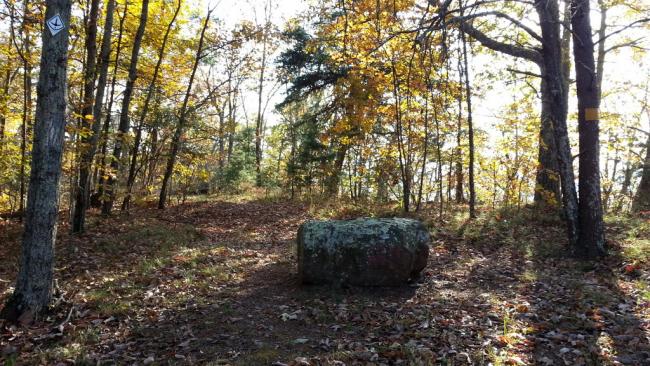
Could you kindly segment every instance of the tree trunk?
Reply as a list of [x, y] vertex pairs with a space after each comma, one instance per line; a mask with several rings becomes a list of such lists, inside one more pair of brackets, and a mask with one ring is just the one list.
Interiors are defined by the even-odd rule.
[[21, 31], [23, 34], [23, 47], [22, 52], [18, 51], [23, 61], [23, 111], [21, 129], [21, 141], [20, 150], [21, 154], [20, 173], [20, 188], [19, 211], [24, 213], [24, 201], [26, 190], [25, 180], [26, 178], [27, 152], [27, 143], [29, 139], [29, 134], [32, 109], [32, 76], [31, 53], [31, 39], [29, 31], [31, 25], [27, 24], [27, 19], [31, 16], [29, 7], [31, 2], [24, 0], [23, 21]]
[[455, 175], [455, 200], [458, 205], [465, 202], [463, 183], [464, 183], [463, 165], [462, 144], [462, 98], [458, 97], [458, 106], [459, 110], [458, 114], [457, 135], [456, 133]]
[[599, 155], [599, 93], [593, 50], [593, 44], [589, 12], [589, 0], [572, 0], [572, 26], [578, 102], [578, 117], [580, 141], [579, 168], [579, 242], [575, 249], [577, 255], [583, 257], [597, 257], [605, 254], [605, 246], [603, 216], [601, 198]]
[[608, 9], [603, 0], [598, 0], [598, 2], [600, 13], [600, 26], [598, 32], [598, 49], [596, 65], [596, 77], [597, 95], [599, 102], [602, 98], [602, 85], [604, 74], [605, 57], [606, 55], [605, 42], [607, 27], [607, 13]]
[[225, 107], [223, 104], [219, 109], [219, 121], [218, 132], [219, 136], [218, 149], [219, 153], [218, 158], [218, 165], [219, 173], [223, 174], [224, 167], [225, 163], [225, 128], [226, 122]]
[[534, 202], [543, 207], [558, 207], [561, 201], [560, 186], [560, 179], [558, 175], [558, 167], [557, 147], [555, 142], [553, 126], [552, 106], [553, 98], [552, 99], [553, 92], [550, 88], [548, 82], [542, 77], [540, 92], [542, 100], [541, 113], [541, 122], [539, 140], [538, 167], [536, 175], [536, 184]]
[[263, 93], [264, 81], [266, 70], [268, 42], [269, 42], [269, 30], [271, 13], [272, 9], [270, 0], [269, 0], [265, 7], [265, 20], [262, 38], [262, 52], [258, 84], [258, 111], [256, 120], [255, 139], [256, 187], [262, 187], [263, 183], [261, 168], [262, 154], [262, 144], [264, 132], [264, 124]]
[[[423, 193], [423, 189], [425, 180], [426, 168], [428, 157], [429, 131], [429, 104], [428, 100], [429, 96], [432, 92], [429, 87], [428, 92], [425, 96], [424, 117], [424, 149], [422, 161], [422, 165], [420, 175], [418, 191], [416, 205], [416, 212], [420, 211], [422, 201]], [[437, 154], [438, 160], [440, 163], [439, 134], [439, 124], [436, 117], [437, 147]], [[433, 107], [435, 111], [435, 104]]]
[[3, 93], [1, 98], [2, 102], [2, 109], [0, 115], [0, 147], [2, 147], [5, 135], [6, 121], [6, 116], [8, 109], [9, 88], [11, 79], [11, 70], [7, 69], [5, 78], [3, 82], [3, 86], [2, 89]]
[[[559, 207], [562, 199], [561, 193], [557, 147], [554, 136], [552, 111], [554, 107], [550, 104], [554, 100], [552, 96], [554, 91], [542, 77], [540, 88], [542, 102], [538, 162], [539, 163], [536, 175], [536, 185], [534, 201], [539, 206], [550, 208]], [[564, 104], [568, 105], [569, 80], [571, 67], [571, 53], [570, 46], [571, 34], [569, 25], [571, 15], [569, 3], [567, 0], [563, 10], [563, 21], [560, 45], [560, 51], [562, 66], [562, 90], [568, 92], [561, 94], [564, 98]], [[543, 63], [540, 67], [541, 75], [545, 74]], [[556, 13], [550, 15], [554, 17]]]
[[[97, 138], [97, 134], [95, 131], [99, 132], [99, 123], [97, 123], [94, 114], [94, 89], [96, 77], [96, 59], [97, 47], [96, 43], [97, 33], [97, 22], [99, 11], [99, 0], [92, 0], [86, 28], [86, 38], [85, 42], [86, 58], [84, 76], [84, 96], [81, 115], [82, 122], [81, 126], [83, 130], [93, 130], [89, 136], [82, 135], [80, 140], [81, 144], [81, 157], [79, 169], [79, 179], [76, 191], [75, 206], [73, 212], [72, 227], [71, 229], [73, 233], [79, 233], [84, 231], [85, 217], [89, 199], [90, 178], [91, 167], [94, 155]], [[104, 58], [104, 47], [106, 42], [102, 41], [102, 61]], [[107, 8], [107, 25], [109, 15], [112, 20], [112, 15]], [[110, 52], [110, 38], [108, 41], [108, 52]]]
[[647, 137], [646, 148], [646, 154], [644, 164], [642, 170], [642, 174], [640, 183], [633, 201], [632, 207], [632, 211], [636, 213], [650, 211], [650, 132]]
[[331, 198], [335, 198], [338, 194], [340, 181], [340, 177], [343, 166], [349, 147], [348, 145], [341, 145], [336, 153], [335, 159], [332, 166], [331, 174], [328, 178], [326, 185], [326, 195]]
[[144, 121], [148, 112], [150, 104], [163, 60], [168, 39], [180, 10], [182, 4], [182, 0], [178, 0], [178, 4], [173, 15], [172, 19], [168, 25], [158, 54], [158, 59], [154, 69], [153, 76], [148, 88], [147, 93], [138, 124], [131, 156], [131, 161], [127, 181], [127, 191], [122, 206], [122, 210], [129, 210], [130, 204], [131, 196], [136, 174], [137, 159], [139, 151], [139, 147], [142, 137], [142, 129], [144, 125]]
[[[111, 167], [116, 176], [118, 173], [124, 142], [130, 128], [129, 110], [132, 97], [133, 90], [137, 76], [137, 67], [140, 49], [147, 21], [149, 0], [142, 0], [142, 7], [138, 29], [135, 37], [134, 42], [129, 69], [128, 78], [124, 91], [118, 131], [118, 135], [116, 138]], [[114, 187], [116, 178], [112, 175], [108, 178], [106, 195], [108, 196], [104, 203], [102, 211], [107, 215], [111, 213], [115, 197]]]
[[158, 140], [158, 128], [152, 128], [150, 135], [150, 152], [148, 160], [148, 173], [145, 179], [144, 187], [148, 193], [150, 193], [148, 187], [152, 184], [156, 170], [157, 164]]
[[172, 175], [176, 159], [181, 147], [181, 139], [185, 125], [187, 116], [189, 100], [197, 69], [202, 58], [204, 40], [206, 31], [208, 27], [212, 10], [209, 10], [202, 28], [197, 51], [184, 100], [179, 115], [179, 119], [171, 143], [171, 149], [164, 176], [161, 188], [158, 205], [158, 209], [165, 209], [167, 197], [167, 188]]
[[578, 203], [575, 185], [571, 151], [566, 120], [567, 110], [568, 90], [565, 86], [561, 48], [559, 12], [557, 0], [540, 0], [535, 4], [540, 20], [543, 41], [542, 56], [543, 81], [550, 92], [542, 96], [549, 105], [548, 115], [552, 122], [553, 132], [557, 153], [558, 166], [562, 191], [562, 198], [569, 240], [571, 247], [575, 246], [578, 240]]
[[20, 267], [14, 291], [0, 315], [4, 318], [28, 323], [48, 306], [52, 295], [54, 251], [59, 204], [58, 195], [66, 117], [67, 59], [71, 5], [70, 0], [47, 0], [45, 19], [50, 19], [58, 14], [66, 28], [53, 36], [45, 25], [42, 34], [42, 51], [38, 87], [38, 98], [36, 112], [29, 191], [26, 211]]
[[[572, 246], [577, 242], [578, 234], [578, 206], [572, 166], [571, 150], [569, 142], [566, 121], [568, 93], [566, 75], [566, 66], [562, 66], [562, 45], [559, 28], [560, 23], [558, 4], [557, 0], [539, 0], [534, 3], [539, 16], [542, 32], [542, 50], [537, 50], [497, 41], [484, 34], [462, 18], [453, 18], [448, 20], [458, 24], [462, 32], [466, 33], [490, 49], [534, 62], [540, 66], [545, 83], [551, 93], [542, 94], [543, 103], [548, 103], [549, 108], [548, 115], [552, 122], [553, 134], [557, 151], [558, 168], [562, 190], [562, 199], [568, 226], [568, 235]], [[540, 169], [552, 171], [546, 167], [540, 164]]]
[[[461, 32], [461, 36], [463, 56], [464, 76], [464, 85], [466, 97], [468, 133], [469, 151], [469, 168], [468, 166], [469, 174], [469, 214], [472, 219], [476, 217], [476, 211], [475, 207], [476, 203], [475, 182], [475, 174], [474, 170], [475, 160], [474, 132], [472, 114], [471, 90], [469, 76], [467, 44], [465, 37], [465, 32]], [[463, 13], [461, 10], [461, 17]]]
[[[109, 132], [111, 121], [111, 115], [113, 107], [118, 68], [121, 54], [123, 33], [125, 22], [128, 12], [128, 7], [129, 1], [124, 1], [123, 15], [120, 20], [115, 56], [113, 72], [111, 81], [109, 99], [106, 108], [106, 114], [102, 129], [102, 142], [100, 155], [101, 159], [99, 162], [100, 168], [99, 170], [100, 176], [98, 187], [98, 195], [103, 203], [106, 201], [105, 196], [107, 180], [108, 182], [106, 169], [107, 161], [106, 157], [108, 149]], [[103, 214], [107, 214], [107, 212], [103, 212]]]

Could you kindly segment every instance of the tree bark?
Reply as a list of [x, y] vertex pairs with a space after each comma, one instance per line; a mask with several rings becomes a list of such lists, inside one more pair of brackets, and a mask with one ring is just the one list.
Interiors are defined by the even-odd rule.
[[[118, 173], [124, 142], [130, 128], [129, 110], [132, 97], [133, 90], [137, 76], [137, 67], [140, 49], [147, 21], [149, 0], [143, 0], [139, 24], [134, 41], [129, 69], [128, 78], [124, 91], [118, 131], [118, 135], [116, 138], [111, 167], [116, 176]], [[102, 211], [107, 215], [111, 213], [115, 197], [114, 187], [116, 178], [112, 175], [108, 177], [107, 186], [107, 198], [104, 203]]]
[[24, 1], [23, 20], [21, 31], [23, 38], [22, 52], [18, 51], [23, 63], [23, 111], [21, 129], [21, 141], [20, 150], [21, 154], [20, 173], [20, 190], [19, 211], [24, 213], [24, 199], [27, 188], [25, 184], [27, 159], [27, 143], [29, 136], [32, 108], [32, 76], [31, 53], [31, 39], [29, 30], [32, 26], [27, 24], [27, 20], [30, 16], [30, 1]]
[[[462, 125], [463, 119], [462, 108], [462, 97], [458, 97], [458, 116], [456, 136], [455, 173], [455, 201], [457, 204], [461, 204], [465, 202], [464, 191], [463, 185], [464, 185], [463, 161], [462, 142]], [[460, 57], [459, 59], [459, 74], [462, 70]], [[448, 183], [449, 187], [451, 185], [449, 181]]]
[[0, 115], [0, 147], [2, 147], [5, 135], [6, 117], [7, 108], [8, 108], [9, 89], [11, 77], [11, 70], [7, 69], [2, 89], [3, 93], [1, 98], [2, 102], [2, 109]]
[[[113, 107], [115, 94], [115, 88], [117, 80], [117, 73], [120, 60], [122, 45], [122, 41], [125, 22], [128, 12], [128, 7], [129, 1], [124, 1], [123, 15], [120, 20], [114, 63], [110, 87], [109, 99], [106, 108], [106, 114], [102, 129], [102, 140], [100, 156], [101, 160], [99, 161], [100, 169], [99, 168], [100, 177], [98, 187], [98, 194], [101, 202], [105, 202], [106, 185], [108, 181], [106, 167], [107, 163], [106, 154], [107, 156], [108, 147], [109, 133], [111, 121], [111, 115]], [[103, 214], [107, 214], [107, 212], [103, 212]]]
[[197, 51], [184, 100], [179, 115], [178, 121], [171, 143], [171, 149], [164, 176], [161, 188], [158, 205], [158, 209], [165, 209], [167, 197], [167, 188], [172, 175], [176, 159], [181, 147], [181, 139], [186, 122], [190, 96], [196, 73], [200, 62], [203, 56], [203, 47], [206, 31], [208, 27], [212, 10], [209, 10], [202, 28]]
[[574, 248], [578, 240], [579, 229], [578, 224], [578, 202], [574, 179], [571, 150], [566, 119], [568, 108], [567, 102], [568, 96], [562, 63], [562, 56], [559, 23], [559, 10], [557, 0], [539, 0], [534, 3], [540, 19], [543, 40], [542, 49], [542, 59], [543, 81], [550, 92], [542, 96], [545, 100], [543, 102], [549, 103], [549, 118], [552, 122], [553, 132], [557, 153], [558, 167], [562, 192], [562, 198], [570, 246]]
[[149, 110], [149, 107], [157, 81], [160, 69], [164, 59], [165, 51], [169, 37], [181, 8], [182, 0], [178, 0], [178, 3], [171, 20], [166, 29], [158, 55], [158, 59], [154, 69], [153, 76], [148, 88], [147, 93], [138, 124], [131, 156], [131, 161], [127, 181], [127, 191], [122, 206], [122, 210], [129, 210], [130, 204], [131, 196], [136, 174], [137, 160], [139, 150], [139, 146], [142, 138], [142, 130], [146, 116]]
[[[94, 112], [94, 91], [96, 76], [96, 61], [97, 47], [96, 43], [97, 33], [97, 22], [99, 11], [99, 0], [92, 0], [86, 28], [86, 38], [85, 42], [86, 58], [84, 77], [84, 98], [82, 108], [82, 129], [87, 130], [88, 136], [82, 136], [80, 141], [82, 146], [81, 158], [79, 169], [79, 179], [77, 188], [71, 229], [73, 233], [79, 233], [84, 231], [86, 210], [88, 206], [91, 171], [91, 167], [94, 155], [99, 128], [99, 123], [96, 123]], [[102, 44], [102, 60], [105, 58], [104, 52], [105, 38]], [[112, 15], [107, 8], [107, 25], [109, 15], [112, 20]], [[110, 52], [110, 38], [108, 41], [108, 52]]]
[[[552, 96], [554, 91], [542, 77], [540, 91], [542, 102], [538, 160], [539, 164], [536, 175], [536, 186], [534, 200], [536, 204], [548, 208], [558, 207], [562, 201], [560, 182], [557, 146], [554, 137], [555, 133], [553, 127], [553, 114]], [[562, 81], [563, 89], [564, 104], [568, 105], [569, 76], [571, 67], [570, 46], [571, 34], [569, 25], [571, 15], [569, 3], [567, 0], [563, 10], [563, 17], [561, 37], [560, 46], [560, 51], [562, 66]], [[550, 16], [555, 18], [555, 12], [541, 13], [540, 18]], [[541, 74], [544, 75], [544, 66], [540, 64]], [[566, 121], [566, 112], [564, 118]]]
[[597, 78], [595, 71], [594, 50], [591, 29], [589, 10], [589, 0], [572, 0], [572, 26], [578, 102], [579, 143], [580, 147], [579, 164], [579, 220], [580, 226], [578, 244], [575, 248], [575, 254], [581, 257], [593, 258], [605, 254], [605, 244], [600, 179], [599, 152], [599, 90]]
[[633, 201], [632, 207], [632, 211], [636, 213], [650, 211], [650, 133], [647, 137], [646, 148], [646, 154], [644, 164], [642, 170], [642, 174], [640, 183]]
[[[461, 31], [478, 41], [484, 46], [496, 51], [516, 57], [526, 59], [539, 65], [544, 79], [541, 90], [543, 110], [540, 132], [540, 158], [537, 177], [537, 192], [543, 191], [554, 192], [550, 196], [557, 195], [558, 185], [552, 178], [556, 169], [554, 160], [558, 160], [557, 167], [560, 178], [560, 183], [566, 181], [567, 185], [562, 187], [566, 189], [566, 194], [562, 193], [562, 198], [565, 208], [571, 214], [567, 214], [569, 230], [569, 236], [572, 243], [577, 242], [577, 196], [573, 179], [570, 148], [566, 126], [566, 118], [568, 98], [568, 79], [566, 67], [561, 66], [562, 45], [559, 29], [560, 20], [557, 0], [536, 0], [535, 5], [542, 29], [541, 39], [542, 43], [542, 48], [529, 48], [497, 41], [491, 38], [474, 27], [462, 17], [449, 19], [448, 22], [458, 24]], [[542, 199], [543, 195], [537, 193], [537, 198]]]
[[[426, 167], [428, 159], [429, 130], [429, 94], [433, 94], [429, 87], [428, 89], [428, 93], [425, 97], [424, 116], [424, 150], [422, 160], [417, 197], [416, 206], [416, 212], [420, 212], [423, 194], [423, 190], [425, 179]], [[435, 118], [436, 125], [437, 139], [436, 148], [437, 146], [437, 154], [438, 162], [440, 162], [440, 143], [439, 124], [437, 118]], [[435, 112], [435, 103], [433, 106]], [[427, 84], [431, 84], [429, 80]], [[441, 194], [442, 196], [442, 189]]]
[[61, 163], [66, 119], [67, 56], [71, 7], [71, 0], [47, 0], [46, 5], [45, 20], [49, 19], [58, 14], [66, 27], [53, 37], [45, 24], [42, 33], [42, 52], [37, 93], [38, 97], [36, 112], [29, 191], [25, 219], [20, 267], [14, 291], [0, 315], [5, 319], [16, 320], [27, 323], [39, 315], [48, 305], [52, 297], [53, 278], [54, 246], [59, 205], [58, 194], [58, 187], [61, 174]]
[[[464, 84], [466, 100], [468, 132], [469, 152], [469, 164], [468, 168], [469, 190], [469, 215], [472, 219], [476, 217], [476, 211], [475, 207], [476, 203], [475, 182], [475, 157], [474, 134], [472, 109], [471, 92], [469, 73], [468, 60], [467, 43], [465, 37], [465, 32], [461, 32], [464, 73]], [[461, 9], [461, 16], [463, 16], [463, 12]]]
[[600, 26], [597, 34], [600, 41], [598, 43], [598, 49], [596, 65], [596, 76], [597, 94], [599, 102], [602, 98], [602, 85], [604, 74], [604, 68], [606, 53], [605, 45], [606, 41], [607, 19], [607, 13], [608, 9], [603, 0], [598, 0], [598, 2], [600, 13]]
[[553, 127], [552, 102], [552, 97], [553, 92], [544, 78], [541, 81], [540, 93], [542, 98], [541, 115], [541, 121], [539, 138], [538, 159], [538, 168], [536, 174], [536, 182], [534, 202], [543, 207], [558, 207], [561, 201], [559, 169], [557, 153], [557, 146], [555, 140]]
[[262, 154], [262, 144], [264, 132], [264, 126], [263, 93], [266, 69], [267, 65], [267, 53], [271, 20], [272, 5], [270, 0], [269, 0], [265, 7], [265, 22], [263, 26], [262, 43], [262, 53], [260, 63], [260, 67], [258, 85], [258, 106], [255, 133], [255, 146], [256, 180], [256, 186], [260, 188], [263, 184], [261, 168]]

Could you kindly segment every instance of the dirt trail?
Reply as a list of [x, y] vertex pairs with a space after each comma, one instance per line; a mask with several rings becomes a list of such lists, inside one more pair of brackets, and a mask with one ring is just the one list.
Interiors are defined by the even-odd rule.
[[[49, 320], [27, 328], [2, 326], [0, 336], [1, 358], [14, 359], [20, 364], [67, 364], [71, 363], [260, 365], [285, 364], [411, 365], [424, 364], [538, 364], [543, 365], [650, 364], [650, 307], [633, 288], [634, 279], [619, 276], [616, 262], [588, 266], [549, 254], [558, 249], [547, 243], [563, 236], [560, 224], [543, 222], [514, 232], [502, 232], [486, 226], [473, 240], [463, 240], [443, 230], [434, 236], [429, 265], [420, 284], [402, 288], [368, 289], [343, 289], [300, 286], [296, 281], [293, 240], [299, 224], [310, 217], [306, 207], [298, 203], [256, 201], [239, 203], [219, 202], [191, 203], [164, 211], [142, 208], [99, 225], [97, 219], [84, 237], [68, 237], [65, 226], [59, 239], [57, 269], [62, 298]], [[7, 242], [0, 250], [0, 301], [5, 299], [14, 274], [19, 230], [12, 227]], [[508, 244], [509, 238], [536, 244], [531, 248]]]

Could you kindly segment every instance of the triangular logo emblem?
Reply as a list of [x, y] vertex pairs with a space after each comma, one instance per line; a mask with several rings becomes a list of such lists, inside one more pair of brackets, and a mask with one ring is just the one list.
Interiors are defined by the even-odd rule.
[[46, 22], [49, 29], [52, 35], [53, 36], [54, 36], [64, 29], [65, 26], [62, 19], [59, 14], [57, 14], [51, 18]]

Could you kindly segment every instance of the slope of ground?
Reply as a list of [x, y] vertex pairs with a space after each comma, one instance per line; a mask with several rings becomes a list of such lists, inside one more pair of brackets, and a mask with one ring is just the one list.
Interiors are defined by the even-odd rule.
[[[597, 365], [650, 365], [650, 291], [648, 281], [650, 223], [634, 220], [610, 222], [608, 232], [614, 255], [595, 265], [564, 259], [562, 224], [526, 213], [513, 216], [486, 214], [470, 225], [448, 218], [443, 226], [428, 219], [434, 236], [429, 265], [420, 283], [402, 288], [373, 289], [302, 287], [297, 283], [293, 242], [298, 226], [307, 219], [328, 214], [326, 209], [314, 211], [299, 203], [260, 201], [204, 201], [173, 207], [163, 212], [145, 207], [104, 220], [94, 216], [87, 234], [71, 238], [63, 224], [57, 247], [57, 299], [51, 315], [42, 322], [26, 327], [0, 323], [0, 359], [7, 364], [93, 364], [330, 365], [478, 365], [482, 364]], [[16, 270], [20, 228], [16, 223], [0, 222], [0, 302], [10, 294]], [[353, 211], [341, 215], [351, 217], [360, 214]]]

